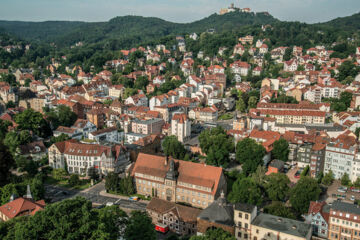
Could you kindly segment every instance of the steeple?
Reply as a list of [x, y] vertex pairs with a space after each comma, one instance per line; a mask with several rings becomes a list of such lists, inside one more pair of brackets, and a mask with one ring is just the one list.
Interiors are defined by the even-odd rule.
[[171, 158], [170, 163], [169, 169], [166, 174], [166, 179], [172, 180], [176, 180], [176, 178], [178, 174], [176, 170], [175, 169], [175, 164], [173, 158], [172, 160]]
[[27, 190], [26, 195], [23, 196], [24, 198], [29, 199], [33, 199], [30, 188], [30, 185], [27, 185]]

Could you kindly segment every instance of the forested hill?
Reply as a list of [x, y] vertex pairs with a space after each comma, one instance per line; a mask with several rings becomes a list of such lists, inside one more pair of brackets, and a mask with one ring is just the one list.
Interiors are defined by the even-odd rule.
[[150, 17], [130, 16], [116, 17], [107, 22], [96, 22], [92, 23], [84, 22], [74, 22], [58, 21], [36, 22], [6, 21], [0, 21], [0, 28], [4, 29], [8, 32], [26, 40], [33, 41], [40, 41], [53, 42], [64, 45], [70, 45], [80, 41], [84, 41], [90, 43], [106, 40], [114, 39], [122, 41], [135, 41], [139, 42], [172, 34], [177, 34], [195, 32], [203, 32], [210, 28], [214, 29], [218, 32], [220, 32], [246, 25], [260, 24], [269, 24], [279, 21], [270, 15], [262, 13], [248, 13], [235, 12], [222, 15], [214, 14], [201, 20], [185, 24], [169, 22], [158, 18]]
[[360, 12], [350, 16], [344, 17], [340, 17], [327, 22], [318, 24], [318, 25], [329, 26], [343, 29], [344, 30], [360, 30]]

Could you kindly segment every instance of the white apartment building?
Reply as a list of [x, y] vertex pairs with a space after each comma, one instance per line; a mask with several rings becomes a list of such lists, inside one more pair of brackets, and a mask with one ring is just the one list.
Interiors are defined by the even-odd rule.
[[188, 139], [191, 135], [191, 123], [186, 114], [184, 113], [175, 113], [171, 121], [171, 134], [177, 136], [178, 140], [181, 142], [183, 142]]

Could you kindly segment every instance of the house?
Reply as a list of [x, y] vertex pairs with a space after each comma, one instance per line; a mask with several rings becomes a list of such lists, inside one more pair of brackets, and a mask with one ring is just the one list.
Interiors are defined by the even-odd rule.
[[186, 206], [154, 197], [149, 203], [146, 208], [147, 212], [152, 219], [153, 224], [163, 224], [169, 227], [170, 231], [174, 232], [180, 235], [185, 235], [189, 236], [197, 233], [197, 216], [200, 214], [201, 210], [199, 209]]
[[125, 91], [125, 87], [121, 84], [117, 84], [119, 85], [113, 85], [110, 87], [109, 88], [109, 96], [112, 97], [116, 98], [117, 99], [121, 97], [123, 97]]
[[238, 61], [233, 62], [235, 63], [230, 64], [231, 71], [235, 74], [238, 74], [242, 76], [247, 76], [248, 74], [248, 72], [251, 66], [246, 62]]
[[262, 68], [259, 66], [258, 66], [254, 68], [252, 72], [253, 76], [260, 76], [262, 71]]
[[305, 215], [305, 220], [312, 225], [313, 231], [313, 235], [319, 237], [324, 238], [324, 239], [328, 238], [329, 221], [330, 211], [330, 206], [326, 204], [326, 202], [325, 201], [321, 202], [317, 201], [311, 201], [310, 204], [307, 215]]
[[239, 54], [239, 55], [243, 55], [245, 51], [245, 47], [241, 44], [240, 43], [236, 45], [235, 46], [233, 52], [234, 55]]
[[284, 169], [284, 162], [280, 160], [275, 159], [271, 161], [268, 166], [268, 172], [267, 170], [266, 175], [269, 175], [273, 173], [282, 173]]
[[79, 132], [81, 132], [83, 137], [86, 138], [88, 138], [88, 134], [97, 130], [96, 125], [91, 122], [87, 120], [82, 119], [78, 119], [71, 127], [71, 128], [75, 129]]
[[143, 106], [147, 107], [148, 105], [148, 99], [145, 94], [141, 93], [134, 95], [129, 97], [125, 99], [125, 104], [129, 105], [131, 104], [137, 106]]
[[107, 175], [107, 173], [112, 172], [119, 173], [125, 170], [129, 163], [129, 155], [124, 146], [120, 145], [106, 146], [102, 145], [81, 143], [76, 140], [72, 139], [66, 141], [54, 143], [48, 150], [49, 165], [55, 169], [62, 169], [66, 166], [69, 173], [83, 174], [87, 175], [90, 168], [93, 168], [97, 170], [99, 174]]
[[36, 141], [24, 145], [20, 145], [19, 148], [19, 154], [27, 158], [31, 157], [33, 160], [38, 161], [36, 160], [41, 160], [42, 158], [47, 156], [47, 149], [44, 144], [43, 141]]
[[189, 111], [189, 118], [192, 119], [199, 121], [206, 122], [213, 122], [217, 120], [218, 116], [218, 110], [214, 104], [213, 106], [209, 107], [202, 108], [198, 107], [194, 108], [193, 109]]
[[98, 143], [104, 142], [119, 143], [121, 139], [120, 140], [120, 135], [118, 131], [117, 127], [108, 127], [110, 128], [106, 128], [91, 132], [88, 134], [88, 138], [97, 142]]
[[31, 194], [30, 190], [30, 186], [28, 184], [27, 189], [27, 194], [23, 197], [19, 197], [17, 198], [16, 196], [12, 195], [10, 199], [10, 202], [3, 204], [5, 205], [0, 206], [0, 220], [4, 222], [20, 216], [33, 216], [35, 213], [44, 209], [46, 204], [44, 200], [34, 201]]
[[166, 105], [170, 103], [169, 96], [167, 94], [163, 94], [161, 95], [155, 96], [151, 98], [149, 104], [150, 110], [154, 110], [156, 108], [154, 107], [162, 106]]
[[188, 161], [177, 160], [166, 156], [159, 156], [140, 153], [132, 169], [131, 176], [133, 176], [138, 194], [157, 197], [172, 202], [182, 202], [198, 208], [205, 208], [211, 204], [219, 196], [222, 191], [226, 191], [226, 183], [222, 168]]
[[262, 44], [259, 49], [259, 53], [264, 54], [266, 54], [268, 51], [268, 46], [266, 44]]
[[191, 122], [185, 113], [175, 113], [172, 118], [171, 123], [171, 135], [175, 135], [180, 142], [183, 142], [190, 138], [191, 134]]
[[253, 43], [254, 37], [249, 35], [248, 35], [244, 37], [241, 37], [237, 40], [240, 40], [238, 41], [245, 45], [247, 43], [251, 45]]
[[296, 59], [292, 59], [288, 61], [285, 61], [284, 64], [284, 71], [291, 72], [293, 72], [297, 70], [298, 66], [297, 60]]
[[99, 129], [105, 126], [106, 115], [102, 109], [92, 109], [86, 113], [86, 116], [88, 120], [92, 123]]

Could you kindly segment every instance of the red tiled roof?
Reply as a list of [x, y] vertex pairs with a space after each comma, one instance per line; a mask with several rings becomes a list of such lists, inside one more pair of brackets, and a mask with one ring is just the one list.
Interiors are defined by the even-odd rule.
[[43, 209], [45, 205], [45, 203], [42, 199], [42, 201], [34, 202], [28, 199], [26, 199], [21, 197], [14, 200], [1, 206], [0, 207], [0, 211], [6, 216], [10, 219], [20, 215], [26, 215], [26, 213], [30, 213], [32, 215], [39, 210]]

